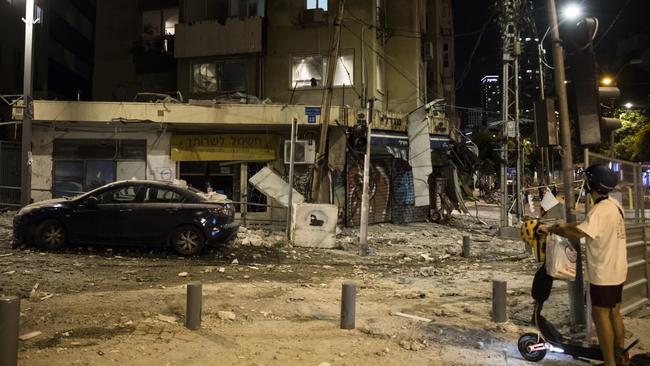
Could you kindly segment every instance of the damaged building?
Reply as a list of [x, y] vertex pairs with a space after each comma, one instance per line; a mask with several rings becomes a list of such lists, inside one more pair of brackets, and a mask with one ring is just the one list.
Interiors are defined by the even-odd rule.
[[[238, 204], [238, 217], [245, 222], [273, 223], [285, 220], [286, 203], [265, 191], [253, 177], [265, 168], [287, 182], [288, 173], [288, 143], [292, 119], [299, 121], [294, 189], [308, 200], [321, 123], [321, 107], [338, 0], [97, 0], [93, 88], [93, 101], [34, 101], [32, 196], [34, 201], [84, 192], [113, 181], [132, 178], [160, 180], [182, 179], [197, 189], [225, 194]], [[462, 208], [461, 179], [473, 170], [473, 161], [458, 132], [454, 109], [453, 31], [450, 0], [366, 1], [347, 0], [340, 29], [340, 45], [334, 73], [328, 139], [329, 201], [339, 207], [339, 220], [351, 226], [359, 223], [363, 157], [351, 150], [347, 138], [364, 106], [362, 94], [375, 100], [371, 145], [370, 223], [421, 221], [454, 208]], [[23, 108], [15, 107], [13, 118], [20, 121]], [[419, 150], [414, 155], [415, 139]]]

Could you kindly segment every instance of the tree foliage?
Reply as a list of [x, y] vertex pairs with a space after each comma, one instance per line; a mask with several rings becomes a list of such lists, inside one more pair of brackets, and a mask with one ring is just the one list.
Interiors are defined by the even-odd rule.
[[639, 161], [646, 161], [650, 159], [649, 149], [650, 139], [650, 124], [647, 116], [639, 111], [623, 111], [618, 113], [618, 117], [621, 121], [622, 127], [617, 130], [615, 134], [615, 152], [617, 157], [624, 160]]

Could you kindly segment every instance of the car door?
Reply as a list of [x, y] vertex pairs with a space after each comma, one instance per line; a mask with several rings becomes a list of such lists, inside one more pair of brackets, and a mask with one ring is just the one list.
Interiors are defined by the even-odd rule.
[[186, 199], [183, 194], [175, 190], [163, 186], [151, 185], [146, 185], [142, 187], [142, 200], [134, 205], [133, 210], [130, 214], [130, 219], [127, 223], [127, 230], [132, 234], [133, 240], [143, 243], [164, 243], [173, 229], [182, 223], [181, 216], [182, 202]]
[[131, 210], [128, 206], [136, 201], [140, 187], [134, 184], [119, 185], [121, 186], [110, 187], [93, 195], [95, 199], [90, 202], [90, 200], [82, 201], [75, 209], [73, 213], [73, 219], [79, 241], [83, 241], [105, 243], [114, 243], [123, 241], [128, 238], [128, 232], [126, 229], [126, 223], [128, 220], [128, 215]]

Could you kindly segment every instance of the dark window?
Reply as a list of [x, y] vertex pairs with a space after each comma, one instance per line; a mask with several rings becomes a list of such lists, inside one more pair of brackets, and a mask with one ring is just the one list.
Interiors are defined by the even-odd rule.
[[170, 190], [162, 188], [154, 187], [148, 187], [144, 198], [144, 202], [151, 203], [180, 203], [184, 201], [185, 197], [181, 194], [177, 192]]
[[85, 179], [84, 190], [89, 191], [100, 187], [115, 181], [116, 169], [116, 162], [109, 160], [88, 160], [85, 165]]
[[108, 204], [131, 203], [135, 201], [137, 194], [138, 190], [138, 186], [132, 185], [111, 189], [97, 195], [100, 204]]
[[70, 196], [97, 188], [117, 180], [125, 180], [133, 178], [140, 179], [146, 179], [146, 140], [106, 140], [92, 139], [90, 140], [54, 140], [53, 158], [54, 163], [52, 191], [53, 197]]
[[107, 159], [111, 160], [124, 159], [133, 159], [138, 160], [145, 159], [146, 155], [146, 140], [118, 140], [96, 139], [59, 139], [54, 141], [53, 159]]
[[72, 196], [84, 191], [83, 186], [83, 169], [84, 165], [82, 161], [55, 161], [54, 166], [53, 192], [53, 197]]

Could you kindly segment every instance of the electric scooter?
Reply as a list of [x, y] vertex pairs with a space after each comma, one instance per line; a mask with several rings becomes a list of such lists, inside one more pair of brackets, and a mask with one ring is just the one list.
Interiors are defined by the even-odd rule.
[[[521, 336], [518, 341], [518, 349], [523, 358], [528, 361], [537, 362], [541, 361], [546, 355], [547, 351], [566, 354], [571, 356], [575, 359], [588, 362], [589, 360], [602, 361], [603, 357], [599, 344], [595, 343], [576, 342], [563, 336], [548, 320], [541, 315], [541, 308], [536, 303], [533, 318], [534, 322], [539, 330], [539, 333], [526, 333]], [[638, 338], [624, 350], [624, 354], [628, 354], [627, 352], [639, 342]]]

